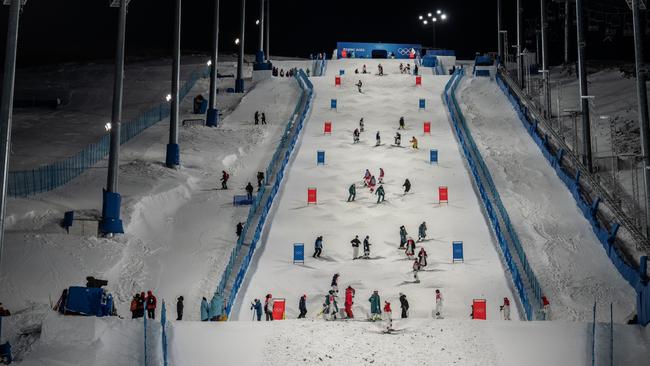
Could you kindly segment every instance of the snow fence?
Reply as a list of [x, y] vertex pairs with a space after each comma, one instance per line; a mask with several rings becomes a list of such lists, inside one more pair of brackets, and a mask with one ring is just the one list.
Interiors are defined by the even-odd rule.
[[[228, 293], [226, 299], [226, 314], [229, 319], [232, 308], [245, 277], [257, 247], [260, 242], [263, 230], [275, 198], [279, 190], [290, 159], [294, 151], [304, 124], [310, 110], [313, 97], [313, 86], [302, 69], [298, 71], [295, 77], [302, 91], [300, 98], [288, 122], [280, 142], [272, 158], [266, 171], [266, 185], [272, 184], [271, 188], [263, 186], [257, 194], [251, 207], [241, 236], [232, 252], [228, 263], [216, 291], [222, 294]], [[243, 254], [242, 247], [247, 237], [251, 237], [247, 252]], [[255, 230], [252, 229], [256, 221]]]
[[[464, 74], [465, 69], [457, 69], [445, 88], [443, 99], [449, 111], [454, 130], [473, 177], [486, 213], [488, 217], [495, 235], [519, 298], [519, 302], [527, 320], [542, 319], [540, 311], [542, 307], [541, 299], [542, 295], [542, 289], [527, 259], [526, 255], [515, 231], [488, 169], [473, 139], [455, 96], [457, 87]], [[512, 256], [514, 251], [517, 256]]]
[[[66, 184], [106, 157], [109, 151], [110, 143], [110, 137], [107, 133], [97, 142], [92, 144], [65, 160], [42, 166], [36, 169], [10, 172], [8, 176], [8, 195], [14, 197], [23, 197], [49, 191], [57, 188]], [[131, 121], [122, 122], [120, 144], [125, 143], [148, 128], [170, 116], [170, 104], [165, 102], [153, 107]], [[209, 75], [210, 67], [194, 71], [179, 91], [181, 101], [185, 98], [200, 78], [204, 78]]]
[[571, 159], [565, 158], [569, 153], [557, 143], [558, 139], [548, 129], [546, 134], [541, 129], [540, 122], [522, 101], [499, 70], [496, 76], [497, 83], [509, 100], [522, 123], [558, 176], [565, 184], [571, 193], [584, 217], [591, 223], [592, 229], [601, 243], [611, 261], [621, 275], [637, 292], [637, 314], [639, 323], [645, 326], [650, 323], [650, 286], [647, 274], [647, 256], [641, 256], [638, 267], [632, 259], [627, 257], [621, 248], [622, 244], [617, 242], [617, 234], [621, 225], [613, 220], [616, 216], [620, 217], [611, 206], [601, 205], [601, 197], [597, 196], [593, 185], [588, 185], [580, 179], [584, 168], [576, 162], [575, 158]]

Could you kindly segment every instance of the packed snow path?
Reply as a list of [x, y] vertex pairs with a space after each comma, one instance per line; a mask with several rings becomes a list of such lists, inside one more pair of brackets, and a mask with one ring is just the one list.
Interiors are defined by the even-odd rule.
[[460, 103], [472, 134], [490, 171], [534, 272], [551, 304], [551, 319], [574, 320], [586, 321], [592, 318], [592, 308], [595, 301], [601, 305], [598, 318], [604, 321], [609, 319], [609, 303], [614, 303], [615, 321], [624, 322], [635, 310], [636, 295], [634, 291], [615, 269], [592, 230], [590, 223], [583, 217], [569, 191], [556, 174], [524, 128], [507, 99], [493, 80], [479, 78], [465, 78], [458, 92]]
[[[276, 213], [264, 234], [264, 244], [259, 248], [238, 300], [241, 308], [236, 307], [232, 319], [251, 320], [249, 305], [254, 298], [263, 299], [266, 294], [287, 299], [287, 319], [296, 317], [299, 296], [307, 293], [308, 317], [314, 317], [320, 309], [334, 273], [341, 273], [339, 307], [343, 306], [343, 291], [350, 284], [357, 290], [353, 309], [357, 317], [365, 319], [369, 311], [368, 297], [377, 289], [382, 299], [392, 302], [394, 315], [399, 313], [398, 293], [402, 292], [410, 299], [410, 317], [432, 317], [435, 289], [440, 289], [445, 297], [445, 317], [469, 318], [471, 301], [476, 298], [487, 298], [488, 319], [500, 319], [499, 307], [505, 296], [513, 300], [509, 280], [497, 252], [452, 131], [441, 96], [449, 77], [423, 76], [423, 87], [416, 87], [414, 76], [399, 74], [397, 61], [382, 61], [386, 76], [354, 75], [354, 68], [361, 68], [361, 61], [330, 61], [326, 78], [314, 78], [315, 96], [313, 107], [275, 209]], [[412, 264], [399, 247], [399, 227], [404, 224], [410, 236], [417, 240], [418, 225], [424, 221], [429, 226], [427, 240], [417, 244], [428, 251], [428, 266], [420, 274], [421, 283], [413, 283]], [[385, 171], [386, 202], [379, 204], [362, 182], [364, 171], [368, 168], [378, 179], [380, 167]], [[370, 259], [353, 260], [350, 241], [357, 235], [362, 240], [368, 234], [372, 243]], [[292, 265], [293, 243], [306, 243], [306, 264]], [[465, 263], [452, 264], [452, 241], [464, 241]], [[391, 146], [401, 115], [406, 119], [406, 130], [402, 132], [402, 148]], [[312, 259], [313, 242], [318, 235], [324, 236], [323, 258]], [[366, 125], [359, 144], [353, 144], [352, 134], [362, 116]], [[438, 204], [438, 186], [449, 186], [449, 204]], [[318, 205], [307, 205], [307, 187], [318, 187]], [[341, 67], [346, 69], [342, 87], [334, 87], [334, 75]], [[439, 149], [440, 165], [429, 164], [429, 148]], [[358, 188], [356, 202], [347, 203], [348, 188], [354, 182]], [[316, 150], [326, 151], [326, 165], [316, 166]], [[333, 131], [330, 136], [323, 133], [323, 121], [332, 121]], [[426, 120], [432, 123], [432, 134], [423, 136], [423, 124]], [[407, 177], [414, 187], [404, 196], [402, 184]], [[414, 136], [419, 140], [419, 150], [410, 149], [408, 141]], [[370, 72], [376, 72], [377, 60], [365, 60]], [[427, 110], [418, 110], [418, 98], [426, 98]], [[338, 98], [338, 110], [330, 110], [330, 98]], [[375, 147], [375, 133], [381, 132], [382, 144]], [[363, 94], [354, 85], [359, 79], [364, 83]], [[513, 305], [512, 319], [519, 317]]]

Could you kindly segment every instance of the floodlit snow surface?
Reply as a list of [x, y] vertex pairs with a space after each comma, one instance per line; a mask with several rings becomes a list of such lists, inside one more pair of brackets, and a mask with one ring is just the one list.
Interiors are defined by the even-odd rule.
[[[499, 307], [505, 296], [513, 300], [508, 274], [502, 265], [447, 118], [446, 110], [441, 98], [448, 77], [423, 76], [423, 87], [416, 87], [414, 76], [399, 74], [398, 61], [383, 61], [387, 76], [350, 75], [350, 68], [361, 68], [362, 61], [335, 61], [328, 64], [329, 76], [314, 79], [315, 95], [311, 115], [306, 124], [273, 216], [239, 296], [241, 308], [232, 315], [233, 319], [250, 320], [249, 304], [256, 298], [262, 299], [268, 293], [287, 300], [287, 318], [297, 317], [299, 297], [306, 293], [308, 308], [312, 316], [320, 309], [334, 273], [339, 273], [340, 305], [342, 309], [345, 288], [350, 285], [357, 289], [353, 310], [358, 318], [365, 319], [370, 312], [368, 298], [377, 289], [382, 300], [391, 301], [395, 313], [399, 312], [398, 293], [405, 293], [410, 303], [410, 316], [417, 318], [431, 317], [434, 307], [434, 290], [440, 288], [444, 298], [444, 317], [467, 320], [473, 298], [487, 298], [488, 319], [500, 319]], [[428, 224], [427, 240], [417, 243], [416, 254], [422, 246], [428, 253], [428, 265], [419, 275], [421, 283], [414, 283], [412, 263], [399, 248], [399, 227], [404, 224], [410, 236], [418, 240], [418, 227], [423, 221]], [[363, 187], [362, 178], [366, 168], [379, 178], [379, 167], [385, 170], [386, 202], [377, 205], [377, 197]], [[350, 242], [357, 234], [361, 240], [368, 234], [372, 243], [370, 259], [354, 259]], [[292, 264], [293, 243], [306, 243], [306, 264]], [[464, 241], [465, 263], [452, 264], [452, 241]], [[391, 146], [400, 116], [404, 116], [407, 130], [402, 131], [402, 147]], [[322, 259], [312, 259], [313, 243], [318, 234], [325, 238]], [[363, 116], [366, 125], [359, 144], [353, 144], [352, 133]], [[449, 203], [438, 204], [438, 186], [449, 186]], [[307, 205], [307, 187], [318, 188], [318, 205]], [[342, 66], [347, 68], [341, 88], [334, 87], [334, 76]], [[429, 148], [439, 149], [440, 165], [429, 164]], [[347, 203], [348, 187], [354, 183], [357, 187], [356, 202]], [[316, 150], [325, 150], [326, 162], [325, 166], [316, 166]], [[332, 135], [323, 135], [323, 121], [332, 121]], [[404, 195], [402, 185], [407, 177], [412, 183], [411, 193]], [[424, 121], [432, 122], [432, 135], [423, 135]], [[414, 136], [419, 140], [419, 150], [410, 149], [408, 141]], [[375, 73], [378, 60], [367, 60], [369, 72]], [[418, 110], [418, 98], [426, 98], [427, 110]], [[338, 111], [330, 110], [330, 98], [338, 98]], [[382, 144], [375, 147], [375, 133], [381, 132]], [[359, 79], [365, 84], [360, 94], [354, 85]], [[518, 319], [518, 312], [513, 305], [512, 319]]]
[[592, 230], [590, 223], [583, 217], [569, 191], [550, 165], [521, 123], [506, 97], [495, 82], [488, 79], [469, 77], [462, 83], [458, 93], [461, 106], [473, 136], [488, 167], [533, 269], [551, 305], [552, 319], [587, 321], [593, 317], [593, 302], [598, 302], [601, 307], [597, 317], [602, 320], [609, 320], [609, 304], [614, 303], [616, 321], [623, 322], [635, 311], [636, 293], [619, 274]]

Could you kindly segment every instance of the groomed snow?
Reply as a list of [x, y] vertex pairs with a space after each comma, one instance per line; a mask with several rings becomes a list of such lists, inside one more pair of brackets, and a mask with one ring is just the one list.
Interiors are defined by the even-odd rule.
[[592, 318], [593, 302], [599, 302], [598, 318], [604, 321], [609, 319], [609, 304], [614, 303], [614, 317], [617, 322], [625, 322], [636, 309], [636, 293], [615, 269], [592, 230], [590, 223], [583, 217], [569, 191], [553, 170], [523, 126], [507, 99], [495, 82], [487, 78], [465, 78], [458, 92], [460, 104], [474, 138], [487, 165], [536, 276], [551, 304], [552, 320], [586, 321]]
[[[327, 77], [314, 79], [315, 95], [311, 116], [308, 120], [273, 216], [240, 294], [241, 309], [233, 314], [232, 319], [251, 320], [249, 305], [254, 298], [263, 299], [266, 294], [287, 299], [287, 318], [296, 318], [299, 296], [307, 293], [308, 317], [314, 317], [320, 309], [334, 273], [340, 273], [340, 307], [343, 303], [343, 291], [350, 284], [358, 291], [353, 308], [357, 317], [365, 319], [369, 311], [369, 297], [375, 288], [383, 299], [392, 302], [394, 315], [399, 313], [398, 293], [404, 292], [410, 300], [410, 316], [418, 318], [432, 317], [434, 289], [440, 289], [445, 297], [445, 317], [467, 320], [473, 298], [487, 298], [488, 319], [500, 319], [499, 307], [504, 297], [513, 298], [506, 273], [501, 263], [450, 126], [441, 96], [448, 77], [423, 76], [423, 87], [415, 87], [414, 76], [398, 74], [398, 61], [381, 60], [388, 76], [353, 75], [353, 69], [362, 67], [363, 60], [329, 62]], [[429, 266], [420, 274], [421, 284], [413, 283], [412, 264], [399, 247], [399, 226], [405, 225], [409, 234], [417, 240], [418, 225], [424, 221], [429, 228], [427, 241], [417, 244], [416, 253], [422, 245], [428, 253]], [[360, 183], [366, 168], [378, 177], [380, 167], [385, 170], [386, 203], [377, 205], [376, 198]], [[370, 260], [353, 260], [350, 242], [357, 234], [361, 240], [368, 234], [372, 243]], [[465, 247], [465, 263], [452, 265], [451, 250], [453, 240], [463, 240]], [[306, 243], [306, 265], [292, 265], [293, 243]], [[401, 116], [405, 116], [407, 131], [402, 131], [402, 148], [391, 146]], [[317, 235], [325, 236], [322, 259], [311, 259], [314, 241]], [[352, 133], [362, 116], [366, 122], [360, 144], [352, 145]], [[438, 186], [449, 186], [450, 204], [438, 204]], [[318, 204], [307, 206], [307, 187], [318, 187]], [[348, 186], [354, 182], [357, 186], [357, 202], [346, 203]], [[429, 148], [438, 148], [440, 156], [440, 165], [429, 165]], [[334, 88], [334, 76], [341, 67], [346, 69], [342, 88]], [[326, 150], [326, 166], [316, 166], [316, 150]], [[410, 194], [403, 196], [402, 184], [407, 177], [413, 186]], [[432, 121], [432, 135], [423, 136], [423, 121]], [[323, 123], [332, 120], [333, 134], [323, 135]], [[413, 135], [419, 139], [419, 150], [410, 149], [408, 142]], [[374, 148], [376, 131], [381, 131], [383, 145]], [[418, 111], [418, 98], [426, 98], [427, 110]], [[375, 73], [378, 60], [366, 60], [370, 72]], [[338, 112], [329, 109], [331, 98], [338, 98]], [[363, 94], [358, 93], [354, 84], [359, 80], [364, 81]], [[517, 310], [513, 307], [512, 319], [518, 319]]]

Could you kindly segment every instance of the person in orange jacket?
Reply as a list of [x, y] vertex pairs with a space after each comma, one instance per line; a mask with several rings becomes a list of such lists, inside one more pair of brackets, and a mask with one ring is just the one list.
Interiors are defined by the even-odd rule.
[[155, 319], [155, 312], [157, 305], [157, 300], [155, 296], [153, 294], [151, 290], [147, 291], [146, 304], [147, 315], [149, 319]]
[[350, 286], [349, 285], [346, 289], [345, 296], [345, 311], [347, 318], [351, 318], [350, 319], [354, 318], [353, 312], [352, 311], [353, 299], [355, 295], [355, 289]]

